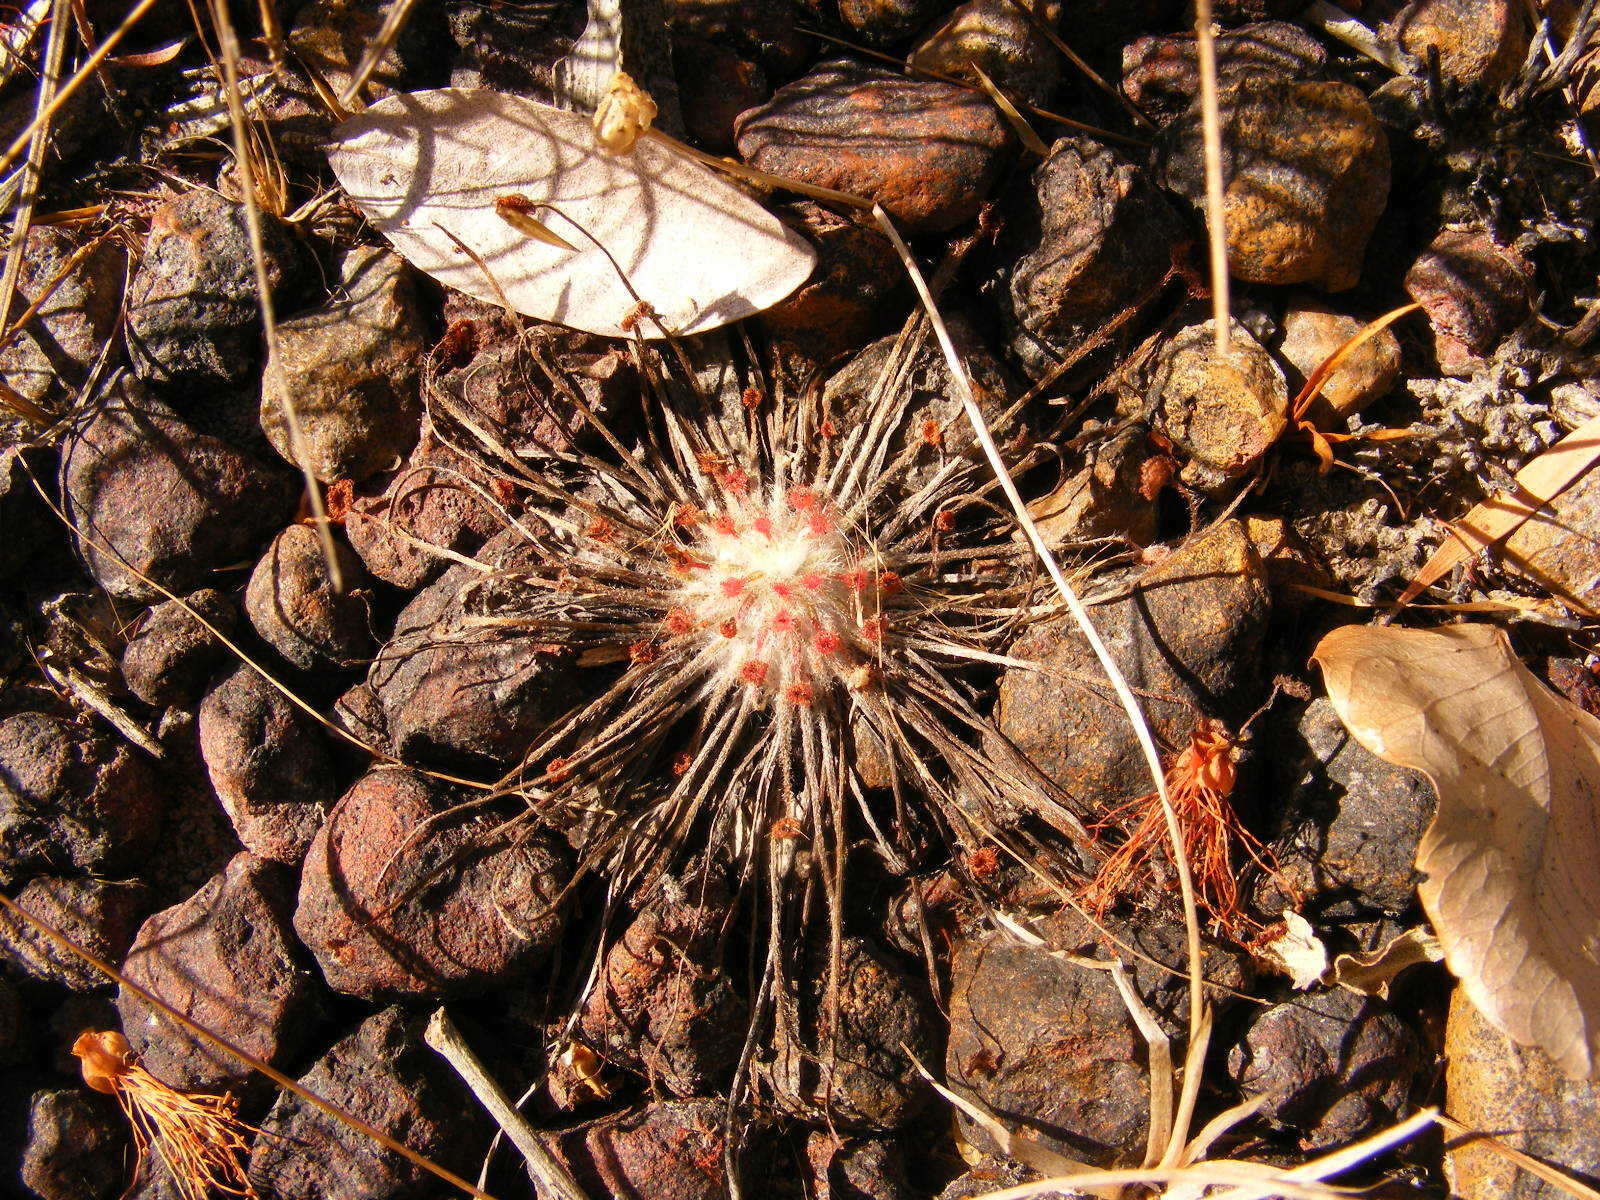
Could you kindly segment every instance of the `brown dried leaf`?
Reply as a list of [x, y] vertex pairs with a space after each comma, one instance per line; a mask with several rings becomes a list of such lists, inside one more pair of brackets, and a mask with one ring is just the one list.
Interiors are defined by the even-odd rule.
[[[703, 166], [652, 139], [641, 139], [626, 156], [599, 151], [589, 116], [486, 90], [443, 89], [387, 97], [340, 126], [328, 155], [334, 171], [352, 200], [405, 258], [441, 282], [490, 303], [506, 302], [523, 314], [607, 335], [624, 336], [636, 302], [618, 271], [673, 333], [700, 333], [754, 314], [782, 300], [808, 277], [816, 259], [811, 247], [763, 208]], [[543, 223], [578, 250], [566, 250], [530, 235], [496, 209], [498, 200], [515, 196], [520, 214]], [[660, 336], [652, 321], [636, 322], [643, 336]]]
[[1548, 690], [1517, 661], [1503, 633], [1486, 625], [1459, 625], [1433, 630], [1346, 626], [1327, 635], [1316, 650], [1331, 702], [1359, 743], [1391, 763], [1426, 772], [1439, 793], [1438, 812], [1418, 848], [1419, 894], [1443, 947], [1446, 962], [1485, 1017], [1519, 1043], [1537, 1045], [1574, 1078], [1600, 1076], [1600, 839], [1600, 720]]
[[1529, 462], [1517, 474], [1513, 490], [1499, 493], [1474, 507], [1462, 520], [1451, 527], [1451, 537], [1436, 550], [1396, 601], [1402, 608], [1465, 559], [1506, 539], [1600, 460], [1600, 418], [1591, 419]]

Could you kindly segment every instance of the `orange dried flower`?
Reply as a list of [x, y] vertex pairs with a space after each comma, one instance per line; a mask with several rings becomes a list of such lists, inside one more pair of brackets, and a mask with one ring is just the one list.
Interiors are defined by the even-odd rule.
[[152, 1149], [165, 1167], [181, 1200], [206, 1200], [214, 1192], [257, 1200], [257, 1194], [246, 1173], [244, 1161], [249, 1149], [246, 1135], [256, 1130], [236, 1118], [236, 1102], [231, 1095], [188, 1094], [178, 1091], [145, 1070], [120, 1031], [86, 1031], [76, 1039], [71, 1052], [80, 1059], [84, 1082], [93, 1089], [113, 1096], [130, 1123], [136, 1154], [135, 1180], [143, 1179]]
[[[1293, 891], [1282, 877], [1270, 850], [1244, 828], [1228, 799], [1236, 782], [1235, 743], [1221, 723], [1203, 719], [1191, 735], [1190, 743], [1167, 770], [1166, 783], [1182, 836], [1198, 903], [1210, 914], [1216, 928], [1238, 939], [1256, 924], [1241, 909], [1238, 875], [1232, 858], [1235, 843], [1290, 896]], [[1100, 916], [1120, 897], [1137, 891], [1156, 880], [1155, 856], [1159, 848], [1170, 850], [1165, 817], [1158, 793], [1152, 792], [1116, 809], [1091, 828], [1096, 834], [1117, 828], [1127, 834], [1082, 892], [1084, 904]]]

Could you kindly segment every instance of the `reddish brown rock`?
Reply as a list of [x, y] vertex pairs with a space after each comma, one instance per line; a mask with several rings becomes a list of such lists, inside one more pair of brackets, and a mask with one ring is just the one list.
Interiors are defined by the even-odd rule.
[[399, 768], [378, 768], [358, 781], [334, 808], [307, 855], [294, 922], [296, 932], [315, 955], [330, 987], [360, 996], [458, 994], [481, 989], [522, 972], [549, 952], [562, 929], [562, 916], [550, 906], [565, 885], [570, 868], [555, 845], [530, 834], [509, 842], [481, 843], [496, 819], [450, 819], [424, 826], [451, 806], [452, 800], [422, 775]]
[[[13, 898], [17, 906], [105, 962], [118, 963], [131, 943], [148, 906], [148, 890], [138, 882], [116, 882], [84, 877], [42, 876], [30, 880]], [[113, 983], [93, 967], [7, 911], [0, 911], [0, 951], [31, 978], [78, 993], [112, 987]]]
[[[487, 1144], [488, 1132], [480, 1109], [467, 1098], [458, 1079], [420, 1039], [420, 1022], [395, 1007], [375, 1014], [334, 1045], [298, 1081], [304, 1088], [366, 1121], [458, 1174], [472, 1176]], [[326, 1200], [330, 1197], [359, 1197], [363, 1200], [421, 1200], [439, 1195], [437, 1178], [293, 1095], [284, 1093], [262, 1121], [249, 1158], [249, 1176], [256, 1189], [278, 1200]]]
[[651, 901], [611, 946], [578, 1025], [583, 1037], [608, 1059], [637, 1071], [680, 1098], [712, 1094], [731, 1077], [749, 1025], [746, 1005], [732, 987], [721, 957], [729, 906], [725, 887], [715, 883], [708, 893], [697, 878], [686, 886], [668, 879], [660, 895]]
[[[1401, 367], [1401, 346], [1392, 329], [1386, 328], [1355, 346], [1325, 379], [1307, 414], [1324, 428], [1337, 430], [1343, 428], [1351, 418], [1390, 390]], [[1290, 304], [1283, 321], [1283, 336], [1277, 350], [1298, 374], [1294, 390], [1333, 355], [1361, 333], [1367, 322], [1358, 316], [1337, 312], [1311, 300], [1299, 299]]]
[[579, 1183], [590, 1196], [648, 1197], [652, 1200], [725, 1200], [729, 1194], [724, 1178], [725, 1106], [721, 1100], [707, 1098], [650, 1104], [635, 1110], [604, 1118], [561, 1134], [556, 1149]]
[[12, 886], [39, 872], [78, 871], [115, 875], [133, 870], [156, 843], [167, 801], [151, 771], [129, 746], [97, 735], [83, 726], [38, 713], [22, 713], [0, 722], [0, 884]]
[[[1362, 93], [1350, 84], [1313, 81], [1286, 83], [1253, 77], [1221, 90], [1224, 202], [1230, 274], [1242, 281], [1274, 285], [1308, 283], [1334, 292], [1357, 283], [1368, 239], [1388, 198], [1391, 160], [1386, 136]], [[1198, 104], [1167, 128], [1161, 153], [1164, 184], [1203, 211], [1205, 188], [1203, 142]]]
[[1433, 328], [1436, 356], [1441, 373], [1465, 376], [1508, 333], [1528, 317], [1532, 306], [1532, 268], [1516, 251], [1498, 245], [1489, 233], [1481, 229], [1444, 229], [1408, 270], [1404, 286], [1413, 299], [1422, 305]]
[[182, 593], [210, 584], [213, 571], [252, 556], [264, 539], [289, 519], [295, 506], [296, 487], [286, 474], [268, 468], [216, 438], [198, 432], [130, 380], [100, 400], [87, 421], [67, 438], [62, 461], [62, 491], [68, 516], [78, 530], [79, 548], [97, 582], [113, 595], [155, 601], [161, 594], [122, 568], [123, 562], [170, 590]]
[[[261, 1060], [280, 1067], [298, 1053], [314, 1029], [316, 1009], [314, 978], [296, 959], [290, 920], [293, 880], [285, 867], [242, 852], [189, 900], [152, 915], [142, 926], [122, 966], [125, 976], [204, 1027]], [[192, 1036], [124, 986], [118, 998], [122, 1029], [146, 1068], [171, 1085], [184, 1090], [216, 1090], [245, 1081], [252, 1072], [237, 1059]]]
[[222, 642], [190, 613], [190, 608], [223, 633], [231, 637], [237, 626], [237, 611], [232, 601], [216, 589], [202, 589], [183, 598], [182, 604], [170, 599], [152, 607], [125, 646], [121, 662], [123, 677], [129, 691], [146, 703], [155, 706], [190, 702], [199, 694], [212, 670], [224, 662], [229, 652]]
[[936, 232], [950, 229], [976, 214], [996, 173], [1009, 134], [1005, 123], [985, 96], [950, 85], [909, 79], [881, 69], [841, 60], [821, 65], [796, 82], [779, 89], [769, 103], [742, 115], [735, 129], [741, 156], [757, 168], [858, 195], [881, 204], [909, 232]]
[[260, 857], [291, 864], [300, 862], [337, 790], [323, 737], [316, 723], [250, 667], [240, 664], [209, 691], [199, 707], [199, 746], [212, 787], [244, 847]]
[[[1073, 962], [1072, 957], [1104, 958], [1102, 933], [1083, 918], [1067, 911], [1037, 926], [1045, 945], [1024, 944], [1003, 931], [957, 942], [952, 969], [949, 1040], [944, 1069], [950, 1086], [970, 1093], [1011, 1128], [1021, 1128], [1048, 1148], [1102, 1166], [1142, 1153], [1149, 1117], [1146, 1045], [1109, 973]], [[1183, 978], [1151, 963], [1182, 962], [1183, 930], [1146, 915], [1112, 931], [1151, 958], [1126, 958], [1131, 983], [1168, 1034], [1176, 1035], [1188, 1010]], [[1240, 980], [1236, 961], [1214, 951], [1207, 956], [1207, 976], [1235, 987]], [[994, 1149], [990, 1134], [962, 1116], [961, 1131], [978, 1149]]]
[[1002, 243], [1002, 255], [1013, 260], [1000, 302], [1010, 325], [1010, 346], [1031, 373], [1042, 375], [1069, 350], [1132, 304], [1149, 298], [1172, 266], [1174, 253], [1188, 238], [1175, 213], [1144, 172], [1108, 149], [1084, 137], [1065, 137], [1053, 144], [1049, 157], [1034, 170], [1032, 192], [1025, 195]]
[[[1186, 746], [1200, 716], [1238, 722], [1260, 702], [1260, 654], [1271, 602], [1264, 568], [1241, 523], [1229, 520], [1180, 549], [1140, 577], [1130, 596], [1094, 608], [1094, 624], [1131, 685], [1145, 698], [1141, 702], [1159, 744]], [[996, 716], [1000, 731], [1090, 812], [1100, 813], [1150, 791], [1149, 770], [1120, 705], [1105, 688], [1070, 681], [1104, 678], [1097, 660], [1075, 627], [1041, 623], [1020, 638], [1009, 653], [1040, 665], [1044, 670], [1008, 670], [1001, 678]]]
[[302, 461], [295, 452], [284, 396], [291, 396], [303, 443], [303, 460], [320, 481], [362, 480], [399, 462], [416, 441], [421, 415], [419, 380], [427, 340], [411, 268], [397, 255], [370, 246], [353, 249], [341, 264], [341, 296], [337, 301], [278, 323], [279, 371], [266, 377], [261, 400], [261, 427], [279, 454], [291, 463]]
[[1407, 53], [1424, 62], [1436, 51], [1441, 75], [1464, 85], [1495, 89], [1515, 78], [1528, 50], [1528, 14], [1513, 0], [1412, 0], [1385, 28], [1385, 32]]
[[[1019, 98], [1036, 105], [1045, 105], [1062, 81], [1063, 57], [1026, 11], [1006, 0], [968, 0], [950, 13], [940, 26], [921, 40], [908, 59], [912, 67], [980, 84], [979, 71], [1014, 98]], [[1029, 5], [1038, 24], [1054, 30], [1060, 22], [1061, 4], [1052, 2]]]
[[926, 1063], [936, 1051], [937, 1016], [930, 999], [907, 970], [861, 938], [843, 940], [838, 966], [836, 1014], [829, 1004], [829, 957], [826, 938], [807, 949], [796, 968], [798, 994], [780, 999], [772, 1060], [761, 1069], [774, 1103], [786, 1112], [826, 1127], [865, 1131], [887, 1131], [901, 1128], [919, 1115], [933, 1095], [912, 1059]]
[[[1314, 78], [1322, 73], [1327, 57], [1324, 46], [1297, 24], [1273, 21], [1242, 25], [1215, 38], [1217, 78], [1220, 88], [1247, 78], [1258, 77], [1284, 82]], [[1145, 35], [1128, 44], [1122, 52], [1123, 88], [1129, 99], [1148, 115], [1169, 118], [1183, 112], [1200, 95], [1198, 53], [1193, 35]]]
[[127, 260], [126, 252], [115, 239], [103, 242], [63, 276], [62, 272], [79, 248], [78, 240], [61, 228], [35, 225], [29, 229], [18, 280], [13, 319], [49, 288], [53, 289], [15, 340], [0, 350], [0, 378], [30, 401], [52, 403], [66, 400], [82, 383], [108, 341], [114, 336]]
[[332, 542], [342, 578], [342, 590], [334, 590], [321, 541], [312, 526], [296, 524], [286, 527], [273, 541], [250, 575], [244, 598], [244, 610], [259, 635], [289, 663], [303, 670], [351, 668], [369, 660], [375, 647], [370, 610], [370, 581], [360, 561], [336, 535]]
[[1229, 1070], [1246, 1095], [1266, 1095], [1262, 1116], [1275, 1125], [1292, 1129], [1304, 1150], [1314, 1151], [1344, 1144], [1402, 1119], [1426, 1062], [1417, 1038], [1404, 1021], [1377, 1001], [1337, 988], [1305, 995], [1250, 1015], [1241, 1040], [1229, 1054]]
[[779, 339], [792, 345], [811, 361], [820, 365], [859, 348], [901, 319], [907, 302], [901, 298], [906, 291], [904, 273], [892, 246], [879, 230], [809, 202], [796, 202], [782, 211], [817, 251], [818, 261], [809, 279], [797, 291], [762, 314], [762, 320]]

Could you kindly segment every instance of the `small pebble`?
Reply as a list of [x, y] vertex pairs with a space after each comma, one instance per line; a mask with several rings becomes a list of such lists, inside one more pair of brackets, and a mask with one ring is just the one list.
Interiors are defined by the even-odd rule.
[[779, 210], [817, 251], [818, 261], [809, 279], [798, 290], [763, 313], [761, 320], [774, 334], [814, 364], [825, 364], [859, 349], [902, 318], [908, 306], [903, 268], [887, 238], [874, 226], [835, 213], [819, 205], [801, 200]]
[[[595, 1197], [638, 1197], [653, 1200], [726, 1200], [729, 1193], [724, 1177], [725, 1105], [720, 1099], [702, 1098], [690, 1100], [655, 1102], [562, 1132], [556, 1142], [556, 1151], [587, 1195]], [[746, 1179], [754, 1183], [764, 1176], [747, 1168]]]
[[[1389, 392], [1402, 366], [1400, 344], [1392, 328], [1385, 328], [1363, 342], [1327, 377], [1306, 415], [1324, 429], [1341, 430], [1349, 419]], [[1293, 391], [1325, 361], [1359, 333], [1367, 323], [1363, 318], [1338, 312], [1307, 298], [1298, 298], [1291, 303], [1283, 319], [1283, 337], [1277, 352], [1299, 373]]]
[[557, 846], [532, 834], [478, 848], [473, 841], [495, 822], [460, 821], [423, 825], [449, 808], [454, 800], [420, 774], [397, 768], [378, 768], [359, 780], [333, 809], [307, 854], [293, 925], [335, 990], [364, 997], [405, 995], [434, 997], [476, 991], [521, 975], [550, 952], [561, 932], [564, 914], [551, 908], [571, 872]]
[[[1414, 867], [1416, 848], [1437, 806], [1434, 791], [1422, 776], [1384, 762], [1354, 740], [1327, 700], [1318, 698], [1293, 717], [1275, 715], [1274, 721], [1294, 724], [1270, 734], [1275, 793], [1285, 799], [1275, 813], [1274, 851], [1289, 884], [1304, 897], [1305, 911], [1323, 918], [1344, 919], [1377, 913], [1401, 914], [1413, 905], [1418, 877]], [[1263, 886], [1259, 895], [1264, 909], [1275, 910], [1283, 901], [1272, 901], [1275, 889]]]
[[[313, 977], [298, 960], [290, 922], [294, 879], [285, 867], [242, 852], [189, 900], [151, 915], [142, 925], [122, 966], [124, 975], [186, 1016], [260, 1060], [281, 1068], [303, 1048], [315, 1030], [316, 992]], [[218, 1090], [247, 1082], [253, 1072], [236, 1058], [194, 1037], [124, 986], [118, 998], [122, 1029], [146, 1068], [179, 1090]]]
[[317, 724], [253, 669], [241, 663], [213, 686], [199, 704], [199, 745], [212, 787], [244, 848], [263, 858], [288, 864], [299, 863], [337, 793], [323, 735]]
[[[266, 376], [261, 405], [261, 425], [277, 452], [290, 463], [304, 461], [324, 483], [343, 478], [358, 481], [397, 464], [416, 442], [421, 414], [419, 387], [421, 360], [427, 344], [412, 271], [398, 255], [373, 247], [359, 247], [348, 253], [341, 266], [341, 298], [323, 307], [279, 322], [279, 373]], [[283, 397], [291, 396], [303, 441], [303, 456], [296, 453]]]
[[1237, 322], [1232, 323], [1229, 354], [1225, 360], [1217, 354], [1214, 320], [1182, 328], [1160, 348], [1148, 390], [1148, 401], [1154, 408], [1156, 429], [1169, 440], [1183, 465], [1182, 480], [1205, 491], [1226, 487], [1242, 472], [1260, 460], [1287, 428], [1289, 394], [1284, 373], [1266, 350]]
[[227, 659], [229, 652], [217, 637], [191, 615], [190, 608], [230, 637], [238, 625], [238, 612], [233, 602], [219, 591], [207, 587], [178, 600], [166, 600], [152, 607], [123, 651], [121, 664], [124, 680], [130, 692], [152, 707], [190, 703], [200, 695], [212, 671]]
[[290, 664], [303, 670], [337, 670], [358, 666], [370, 659], [375, 647], [370, 608], [370, 581], [360, 561], [336, 535], [332, 543], [342, 579], [342, 590], [335, 590], [320, 538], [310, 525], [290, 524], [275, 538], [251, 574], [244, 596], [244, 610], [258, 634]]
[[[1323, 45], [1297, 24], [1270, 21], [1243, 25], [1215, 38], [1216, 66], [1219, 89], [1244, 79], [1258, 77], [1283, 83], [1320, 77], [1328, 59]], [[1123, 89], [1128, 98], [1148, 116], [1167, 119], [1182, 113], [1200, 94], [1198, 52], [1193, 34], [1176, 35], [1154, 34], [1140, 37], [1126, 46], [1122, 53]]]
[[881, 204], [906, 232], [941, 232], [974, 217], [1001, 165], [1001, 153], [1009, 139], [1008, 127], [986, 96], [951, 85], [910, 79], [883, 69], [837, 59], [817, 67], [801, 79], [778, 90], [770, 102], [742, 115], [736, 125], [737, 144], [744, 160], [759, 169], [854, 194]]
[[839, 15], [863, 42], [874, 47], [888, 46], [903, 40], [923, 28], [939, 15], [944, 6], [942, 0], [838, 0]]
[[908, 1179], [905, 1155], [901, 1143], [882, 1139], [841, 1139], [836, 1133], [819, 1131], [811, 1134], [806, 1143], [807, 1161], [812, 1173], [812, 1188], [807, 1194], [818, 1200], [918, 1200], [923, 1193], [913, 1188]]
[[1444, 229], [1412, 265], [1405, 277], [1406, 290], [1425, 310], [1434, 332], [1435, 352], [1440, 372], [1452, 376], [1468, 376], [1503, 337], [1525, 320], [1532, 311], [1532, 266], [1513, 250], [1498, 245], [1487, 231], [1480, 229]]
[[[941, 25], [920, 41], [907, 59], [912, 67], [981, 85], [979, 70], [1010, 96], [1043, 107], [1061, 84], [1065, 59], [1022, 9], [1008, 0], [968, 0], [950, 13]], [[1061, 4], [1053, 0], [1029, 5], [1038, 23], [1056, 31], [1061, 20]]]
[[1413, 0], [1388, 23], [1384, 31], [1406, 52], [1425, 64], [1431, 53], [1437, 53], [1440, 75], [1457, 83], [1492, 90], [1516, 78], [1528, 50], [1528, 15], [1515, 0]]
[[[1219, 91], [1222, 128], [1225, 223], [1230, 274], [1244, 282], [1277, 285], [1307, 283], [1332, 292], [1347, 289], [1359, 280], [1367, 243], [1387, 200], [1391, 180], [1388, 140], [1361, 91], [1349, 84], [1317, 81], [1288, 82], [1250, 77]], [[1198, 103], [1166, 128], [1161, 153], [1163, 183], [1203, 212], [1205, 191], [1203, 141]]]
[[103, 242], [57, 281], [73, 254], [80, 249], [79, 240], [60, 228], [35, 225], [28, 232], [12, 315], [12, 320], [53, 285], [53, 290], [15, 340], [0, 350], [0, 379], [27, 399], [36, 403], [59, 404], [69, 400], [115, 333], [127, 261], [126, 251], [113, 239]]
[[[534, 637], [495, 627], [463, 628], [469, 584], [474, 613], [489, 611], [505, 597], [478, 572], [458, 565], [416, 595], [397, 617], [393, 638], [378, 651], [367, 680], [379, 703], [394, 751], [407, 760], [456, 765], [475, 770], [495, 770], [520, 760], [535, 733], [582, 698], [588, 684], [585, 673], [566, 654], [542, 651]], [[523, 556], [535, 553], [519, 529], [506, 528], [484, 545], [475, 556], [479, 562], [514, 573]]]
[[695, 143], [711, 153], [726, 155], [735, 152], [734, 126], [739, 113], [765, 102], [773, 92], [760, 65], [721, 45], [684, 35], [673, 38], [673, 52], [687, 132]]

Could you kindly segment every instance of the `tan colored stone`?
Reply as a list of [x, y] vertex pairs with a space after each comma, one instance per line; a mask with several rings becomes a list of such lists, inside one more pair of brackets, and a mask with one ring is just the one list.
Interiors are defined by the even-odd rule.
[[[1391, 329], [1386, 328], [1371, 336], [1354, 349], [1326, 379], [1306, 415], [1323, 428], [1338, 428], [1388, 391], [1397, 376], [1401, 363], [1400, 344]], [[1336, 312], [1311, 300], [1293, 302], [1285, 315], [1283, 339], [1279, 347], [1280, 355], [1298, 371], [1301, 382], [1362, 330], [1367, 322], [1359, 317]]]

